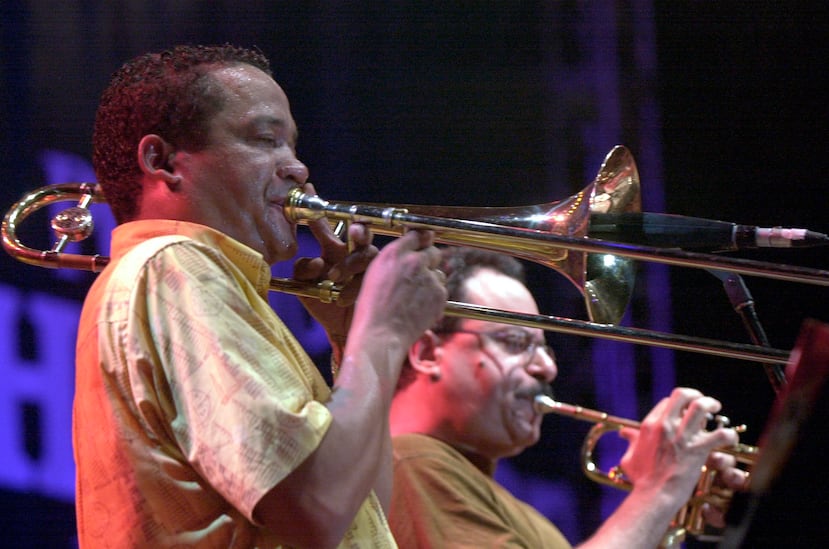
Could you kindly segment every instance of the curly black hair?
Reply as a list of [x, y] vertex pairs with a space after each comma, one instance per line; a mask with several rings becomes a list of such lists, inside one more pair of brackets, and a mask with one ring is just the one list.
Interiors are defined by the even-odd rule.
[[272, 75], [269, 61], [259, 50], [242, 48], [226, 44], [211, 46], [181, 45], [161, 52], [144, 54], [125, 63], [113, 76], [100, 101], [94, 124], [92, 158], [97, 180], [101, 184], [117, 223], [123, 223], [134, 218], [138, 206], [140, 169], [136, 161], [137, 147], [142, 137], [149, 134], [157, 134], [177, 147], [189, 147], [197, 150], [204, 145], [208, 121], [224, 106], [223, 90], [209, 74], [217, 68], [248, 64]]
[[[440, 269], [446, 274], [446, 286], [449, 301], [467, 302], [465, 282], [482, 269], [490, 269], [526, 284], [526, 274], [523, 264], [514, 257], [498, 252], [467, 247], [450, 246], [441, 249], [441, 258]], [[437, 334], [450, 333], [457, 329], [462, 319], [454, 316], [443, 316], [431, 330]], [[407, 358], [406, 358], [398, 381], [397, 390], [401, 390], [413, 381], [415, 374]]]

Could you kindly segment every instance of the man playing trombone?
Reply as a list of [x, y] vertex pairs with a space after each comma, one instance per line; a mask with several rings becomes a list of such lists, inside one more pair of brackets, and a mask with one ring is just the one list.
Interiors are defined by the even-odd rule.
[[411, 231], [378, 253], [365, 226], [353, 223], [349, 231], [354, 251], [334, 236], [324, 219], [311, 225], [323, 251], [320, 258], [296, 262], [295, 279], [329, 279], [344, 285], [338, 305], [306, 300], [306, 306], [328, 332], [340, 370], [332, 390], [267, 302], [271, 264], [289, 259], [297, 252], [296, 225], [283, 214], [286, 194], [299, 187], [313, 194], [306, 167], [296, 156], [297, 129], [284, 92], [271, 76], [268, 62], [261, 53], [230, 46], [184, 47], [140, 56], [121, 67], [102, 96], [95, 122], [93, 165], [119, 226], [113, 231], [112, 261], [96, 280], [85, 301], [78, 333], [73, 439], [77, 466], [77, 518], [80, 547], [234, 547], [395, 547], [383, 512], [390, 496], [391, 450], [388, 422], [389, 402], [408, 346], [441, 314], [446, 294], [431, 231]]
[[[534, 407], [535, 396], [545, 393], [558, 372], [553, 352], [545, 345], [543, 331], [487, 321], [446, 316], [411, 346], [390, 411], [394, 450], [394, 478], [390, 522], [397, 542], [402, 548], [463, 547], [570, 547], [564, 536], [537, 511], [512, 496], [492, 478], [498, 459], [516, 455], [539, 440], [542, 415]], [[638, 428], [621, 431], [630, 444], [620, 466], [633, 485], [632, 491], [593, 536], [578, 547], [627, 548], [657, 548], [677, 512], [689, 500], [705, 464], [718, 470], [720, 481], [733, 488], [743, 486], [747, 474], [736, 468], [735, 457], [713, 450], [738, 444], [736, 431], [722, 426], [706, 431], [706, 419], [720, 410], [720, 402], [689, 388], [678, 388], [655, 406]], [[444, 248], [441, 269], [446, 273], [449, 300], [537, 315], [538, 307], [524, 284], [522, 265], [510, 256], [467, 248]], [[704, 507], [703, 512], [712, 524], [723, 526], [722, 510]]]

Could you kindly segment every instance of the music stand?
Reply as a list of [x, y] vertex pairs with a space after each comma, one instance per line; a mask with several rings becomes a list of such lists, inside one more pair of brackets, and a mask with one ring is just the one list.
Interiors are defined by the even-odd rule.
[[807, 319], [803, 324], [787, 367], [789, 382], [778, 395], [759, 441], [760, 454], [752, 469], [749, 492], [735, 494], [727, 519], [727, 526], [719, 549], [743, 549], [792, 547], [805, 548], [829, 548], [829, 476], [822, 472], [825, 459], [829, 460], [829, 336], [829, 324]]

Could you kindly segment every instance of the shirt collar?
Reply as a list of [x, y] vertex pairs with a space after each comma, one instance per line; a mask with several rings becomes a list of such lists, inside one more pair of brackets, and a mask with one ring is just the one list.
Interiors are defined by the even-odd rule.
[[243, 274], [256, 288], [260, 294], [267, 295], [271, 276], [270, 267], [260, 253], [219, 231], [204, 225], [176, 220], [155, 219], [135, 221], [122, 224], [113, 229], [111, 251], [113, 259], [118, 259], [131, 249], [143, 241], [159, 236], [180, 235], [220, 251], [241, 270]]

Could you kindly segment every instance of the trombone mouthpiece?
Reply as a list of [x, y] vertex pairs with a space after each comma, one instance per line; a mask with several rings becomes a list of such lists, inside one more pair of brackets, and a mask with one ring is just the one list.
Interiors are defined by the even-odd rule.
[[300, 188], [297, 187], [290, 190], [283, 207], [286, 217], [295, 222], [305, 219], [319, 219], [325, 216], [325, 209], [329, 203], [317, 196], [311, 196], [303, 192]]

